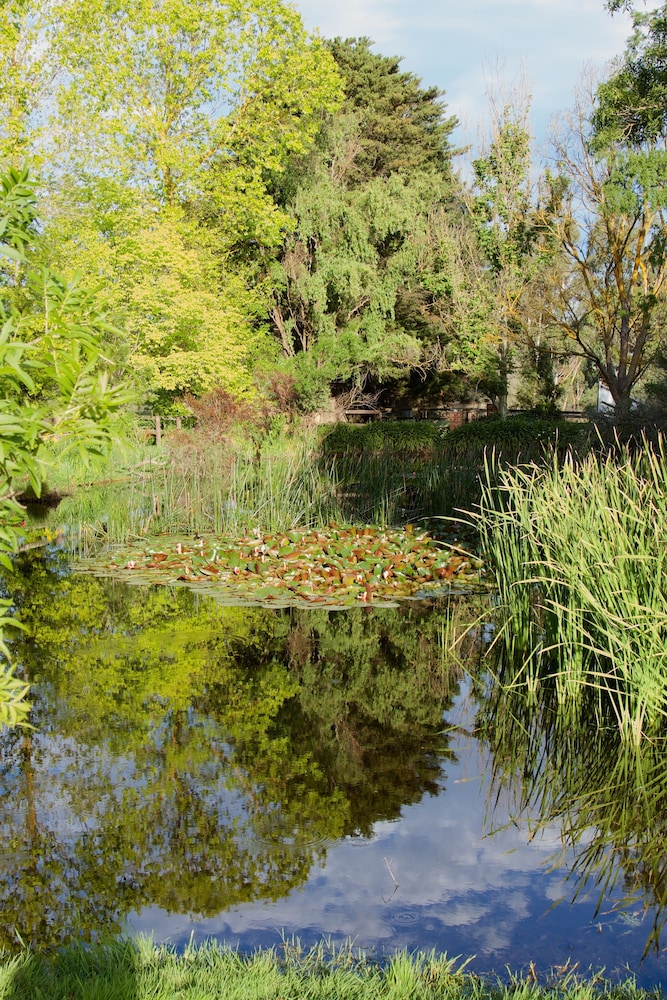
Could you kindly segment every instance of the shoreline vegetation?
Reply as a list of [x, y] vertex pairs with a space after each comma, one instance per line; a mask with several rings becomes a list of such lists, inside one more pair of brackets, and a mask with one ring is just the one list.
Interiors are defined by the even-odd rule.
[[[66, 544], [80, 569], [150, 584], [179, 579], [189, 585], [232, 586], [229, 597], [278, 603], [306, 599], [342, 605], [421, 593], [421, 581], [457, 591], [478, 587], [497, 589], [496, 642], [505, 654], [499, 683], [524, 689], [529, 699], [554, 687], [559, 704], [594, 702], [599, 726], [613, 723], [631, 744], [664, 735], [666, 719], [664, 537], [667, 525], [665, 444], [659, 432], [635, 428], [622, 444], [617, 429], [553, 419], [519, 417], [506, 420], [482, 420], [452, 431], [430, 422], [340, 425], [324, 429], [287, 428], [258, 436], [246, 426], [202, 427], [169, 435], [160, 449], [143, 447], [118, 457], [99, 486], [81, 479], [81, 467], [62, 465], [49, 488], [67, 494], [61, 505], [48, 513], [44, 529], [64, 530]], [[429, 566], [410, 565], [417, 546], [420, 561], [432, 550]]]
[[362, 425], [337, 424], [327, 428], [282, 428], [256, 436], [253, 426], [218, 427], [204, 424], [195, 429], [170, 432], [160, 448], [135, 442], [124, 450], [117, 449], [104, 466], [83, 468], [79, 462], [54, 460], [48, 471], [48, 489], [64, 497], [50, 524], [65, 524], [76, 536], [81, 556], [104, 544], [126, 544], [134, 539], [165, 533], [212, 534], [243, 537], [255, 531], [268, 532], [327, 527], [331, 523], [398, 527], [410, 523], [443, 524], [451, 519], [468, 521], [467, 511], [479, 502], [486, 455], [493, 450], [503, 464], [545, 463], [555, 448], [579, 447], [586, 436], [586, 426], [553, 419], [513, 418], [507, 421], [483, 420], [453, 431], [432, 422], [386, 422]]
[[509, 973], [505, 979], [482, 977], [465, 971], [465, 961], [443, 955], [399, 952], [382, 964], [350, 945], [335, 947], [324, 943], [305, 951], [297, 941], [284, 942], [280, 949], [262, 949], [246, 954], [214, 942], [188, 946], [181, 952], [141, 937], [92, 946], [76, 945], [50, 956], [26, 950], [14, 958], [0, 958], [0, 1000], [185, 1000], [594, 1000], [660, 1000], [664, 995], [660, 988], [640, 989], [632, 978], [615, 984], [601, 972], [581, 974], [575, 969], [555, 969], [540, 982], [532, 965], [523, 975]]

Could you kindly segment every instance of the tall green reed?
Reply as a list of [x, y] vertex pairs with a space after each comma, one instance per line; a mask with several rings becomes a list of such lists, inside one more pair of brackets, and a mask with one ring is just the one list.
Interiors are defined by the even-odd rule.
[[499, 591], [500, 641], [506, 649], [508, 666], [504, 679], [534, 688], [541, 683], [552, 683], [561, 702], [593, 694], [605, 711], [610, 708], [623, 735], [637, 744], [643, 735], [663, 729], [667, 715], [667, 582], [665, 542], [667, 538], [667, 458], [662, 440], [656, 450], [646, 444], [633, 452], [623, 448], [575, 462], [571, 456], [553, 460], [549, 467], [495, 468], [489, 463], [477, 518], [483, 550], [492, 561]]
[[258, 453], [249, 443], [240, 443], [235, 449], [222, 442], [209, 442], [205, 448], [152, 449], [147, 457], [119, 468], [110, 467], [106, 480], [91, 488], [77, 489], [60, 506], [55, 518], [69, 526], [83, 541], [103, 538], [110, 543], [121, 543], [133, 537], [162, 533], [209, 533], [244, 534], [253, 530], [266, 531], [326, 523], [340, 517], [335, 485], [319, 468], [308, 442], [295, 441]]

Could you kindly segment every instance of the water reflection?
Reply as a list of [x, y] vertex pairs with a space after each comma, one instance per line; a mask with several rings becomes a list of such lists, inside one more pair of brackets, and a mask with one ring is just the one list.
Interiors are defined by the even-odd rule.
[[[654, 744], [633, 755], [623, 754], [614, 730], [598, 730], [594, 716], [563, 717], [549, 702], [531, 704], [488, 683], [488, 662], [474, 629], [451, 651], [451, 642], [480, 611], [465, 604], [410, 604], [398, 609], [332, 611], [221, 607], [183, 589], [141, 589], [67, 572], [62, 562], [27, 563], [12, 590], [29, 636], [16, 639], [15, 652], [35, 691], [34, 732], [4, 732], [0, 738], [0, 947], [15, 948], [20, 940], [42, 947], [140, 929], [182, 944], [191, 936], [217, 935], [245, 948], [279, 942], [281, 930], [310, 941], [351, 936], [366, 948], [436, 948], [452, 954], [478, 955], [473, 967], [483, 972], [536, 963], [539, 969], [570, 961], [616, 971], [628, 963], [646, 986], [661, 981], [666, 955], [658, 950], [665, 900], [666, 769], [663, 748]], [[647, 939], [654, 952], [640, 966]]]
[[601, 727], [595, 704], [581, 700], [575, 705], [559, 703], [555, 693], [547, 688], [539, 700], [527, 697], [521, 689], [493, 687], [478, 714], [479, 735], [488, 740], [492, 753], [492, 786], [496, 795], [507, 793], [509, 822], [520, 818], [528, 823], [531, 837], [547, 826], [557, 826], [561, 832], [559, 849], [552, 864], [561, 865], [568, 856], [574, 858], [571, 868], [575, 899], [587, 891], [596, 895], [596, 917], [603, 918], [622, 908], [629, 923], [632, 911], [651, 915], [644, 954], [660, 950], [661, 933], [667, 912], [667, 745], [664, 740], [643, 742], [638, 748], [621, 739], [616, 725]]
[[304, 883], [331, 843], [347, 835], [370, 835], [376, 822], [398, 818], [402, 807], [437, 791], [447, 741], [441, 735], [442, 712], [457, 684], [453, 665], [444, 662], [438, 638], [446, 613], [419, 606], [373, 614], [359, 608], [342, 617], [335, 612], [222, 608], [182, 590], [139, 590], [92, 578], [68, 576], [59, 565], [33, 561], [14, 590], [21, 618], [30, 628], [30, 640], [17, 642], [15, 651], [27, 679], [36, 682], [35, 733], [5, 733], [1, 757], [3, 794], [0, 817], [5, 848], [0, 884], [0, 943], [8, 947], [20, 939], [41, 946], [65, 942], [78, 926], [91, 938], [120, 930], [125, 914], [149, 905], [202, 918], [250, 901], [279, 899]]

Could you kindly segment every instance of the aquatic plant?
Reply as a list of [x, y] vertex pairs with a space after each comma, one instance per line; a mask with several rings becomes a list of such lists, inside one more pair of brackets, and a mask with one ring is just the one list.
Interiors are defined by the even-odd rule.
[[576, 462], [569, 456], [543, 469], [534, 464], [519, 468], [488, 467], [477, 521], [483, 550], [492, 564], [498, 588], [499, 637], [506, 653], [503, 679], [533, 688], [545, 682], [554, 686], [560, 701], [595, 695], [601, 719], [611, 712], [624, 737], [638, 743], [644, 735], [664, 730], [667, 710], [667, 458], [663, 441], [656, 449], [648, 446], [632, 451], [622, 448]]
[[475, 590], [483, 584], [483, 562], [463, 550], [445, 545], [410, 525], [401, 530], [331, 525], [326, 529], [302, 530], [265, 534], [257, 530], [249, 537], [235, 538], [211, 536], [196, 539], [158, 536], [131, 548], [105, 550], [97, 556], [77, 564], [76, 570], [142, 584], [179, 582], [217, 592], [230, 601], [270, 602], [275, 606], [302, 602], [338, 605], [394, 601], [401, 598]]

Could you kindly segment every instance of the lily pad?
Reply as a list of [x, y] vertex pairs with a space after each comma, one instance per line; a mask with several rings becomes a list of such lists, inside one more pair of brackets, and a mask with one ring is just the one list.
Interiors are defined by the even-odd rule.
[[348, 607], [352, 604], [393, 605], [399, 599], [440, 596], [485, 588], [483, 561], [472, 554], [448, 545], [409, 525], [406, 529], [382, 529], [366, 526], [346, 527], [332, 524], [327, 531], [318, 529], [237, 538], [160, 536], [128, 548], [109, 549], [77, 564], [76, 570], [136, 583], [180, 583], [234, 603], [267, 603], [274, 607], [292, 604], [325, 604], [331, 607]]

